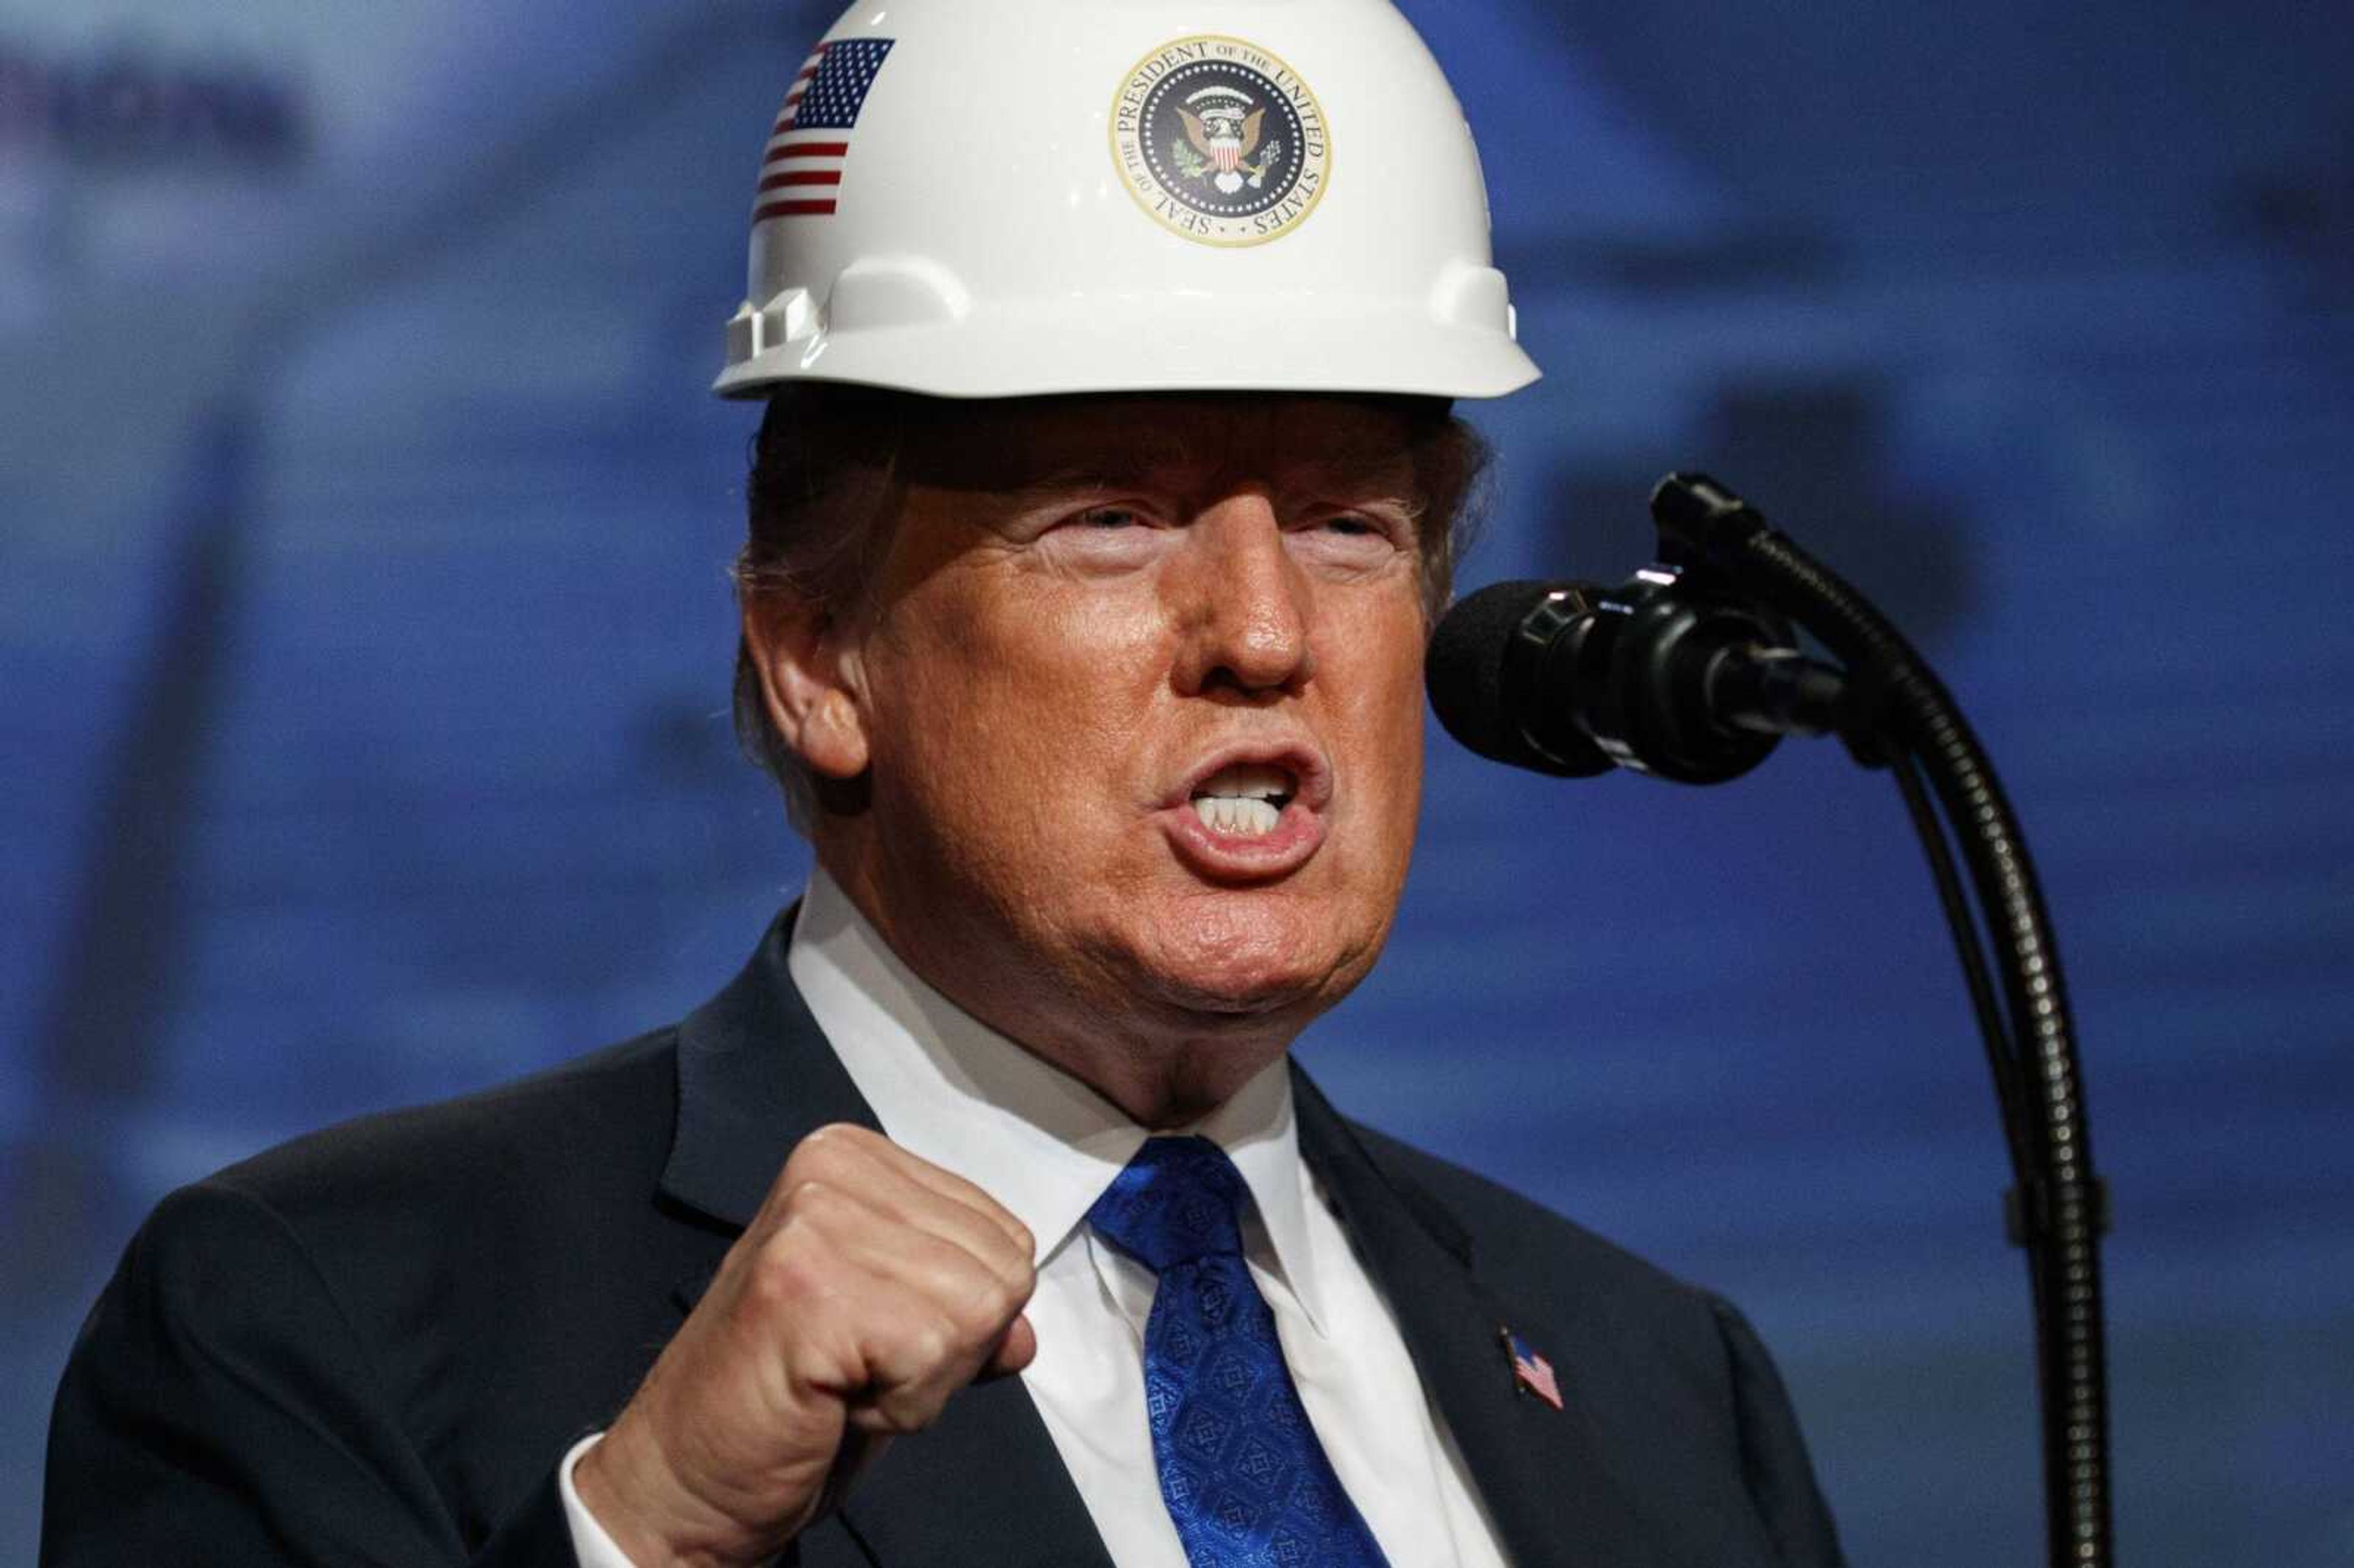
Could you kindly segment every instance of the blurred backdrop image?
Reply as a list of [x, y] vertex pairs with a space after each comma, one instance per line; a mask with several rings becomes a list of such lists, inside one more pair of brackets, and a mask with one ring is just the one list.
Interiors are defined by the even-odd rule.
[[[746, 449], [759, 410], [708, 396], [742, 279], [758, 130], [838, 5], [826, 2], [0, 0], [0, 1563], [34, 1560], [48, 1406], [78, 1326], [140, 1220], [173, 1187], [329, 1121], [477, 1089], [675, 1018], [726, 981], [809, 868], [769, 780], [738, 754], [727, 713]], [[2354, 1555], [2354, 647], [2342, 590], [2354, 565], [2354, 138], [2341, 16], [2321, 5], [1890, 5], [1400, 0], [1451, 79], [1479, 139], [1534, 388], [1463, 411], [1500, 450], [1493, 510], [1458, 588], [1518, 577], [1619, 581], [1655, 555], [1644, 500], [1669, 470], [1710, 471], [1876, 598], [1936, 664], [1988, 744], [2040, 860], [2073, 990], [2097, 1154], [2115, 1210], [2106, 1249], [2119, 1558], [2152, 1568], [2338, 1568]], [[2003, 1146], [1966, 994], [1897, 791], [1831, 742], [1792, 741], [1747, 779], [1703, 790], [1624, 774], [1562, 783], [1479, 761], [1432, 727], [1419, 853], [1388, 957], [1300, 1050], [1341, 1110], [1501, 1181], [1742, 1305], [1777, 1356], [1853, 1563], [1954, 1568], [2035, 1560], [2042, 1520], [2028, 1291], [2002, 1224]]]

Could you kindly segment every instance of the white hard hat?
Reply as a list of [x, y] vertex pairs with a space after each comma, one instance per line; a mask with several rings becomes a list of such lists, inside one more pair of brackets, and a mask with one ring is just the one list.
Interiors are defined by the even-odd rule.
[[1386, 0], [872, 0], [844, 13], [800, 68], [765, 148], [751, 234], [748, 299], [729, 323], [720, 394], [754, 395], [796, 378], [860, 383], [949, 397], [1228, 388], [1495, 397], [1529, 384], [1540, 372], [1517, 344], [1505, 279], [1491, 264], [1487, 201], [1477, 153], [1460, 108], [1422, 40]]

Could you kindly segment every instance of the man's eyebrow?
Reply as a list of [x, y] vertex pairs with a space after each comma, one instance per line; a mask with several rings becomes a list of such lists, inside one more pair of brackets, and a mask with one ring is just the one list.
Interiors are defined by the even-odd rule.
[[1024, 479], [1008, 487], [1013, 494], [1027, 496], [1144, 486], [1186, 468], [1186, 453], [1173, 443], [1159, 443], [1107, 452], [1098, 450]]
[[[1287, 490], [1313, 490], [1356, 496], [1412, 501], [1423, 493], [1412, 443], [1392, 429], [1259, 430], [1257, 439], [1214, 439], [1207, 448], [1193, 432], [1156, 423], [1141, 414], [1056, 440], [1024, 464], [1013, 456], [1021, 443], [1005, 440], [976, 442], [953, 482], [990, 488], [1027, 502], [1092, 491], [1147, 487], [1173, 479], [1200, 482], [1204, 461], [1217, 468], [1213, 482], [1245, 478], [1272, 481]], [[1002, 468], [993, 483], [987, 474], [991, 467]]]
[[[1315, 490], [1418, 506], [1419, 492], [1410, 474], [1374, 471], [1364, 465], [1338, 461], [1303, 466], [1280, 479], [1285, 491]], [[1008, 486], [1008, 493], [1026, 499], [1101, 491], [1114, 491], [1150, 483], [1159, 472], [1178, 467], [1172, 463], [1113, 464], [1097, 461], [1054, 471]]]
[[1097, 461], [1055, 470], [1014, 485], [1013, 493], [1020, 495], [1037, 495], [1118, 488], [1147, 477], [1152, 465], [1108, 463]]

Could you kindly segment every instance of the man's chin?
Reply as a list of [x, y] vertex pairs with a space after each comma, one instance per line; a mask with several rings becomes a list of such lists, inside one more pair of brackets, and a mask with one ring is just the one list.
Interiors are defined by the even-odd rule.
[[1140, 978], [1140, 990], [1173, 1010], [1210, 1019], [1227, 1019], [1238, 1023], [1285, 1022], [1295, 1031], [1346, 996], [1371, 968], [1372, 953], [1334, 952], [1326, 948], [1303, 951], [1289, 942], [1191, 941], [1160, 953]]
[[1161, 977], [1155, 989], [1161, 1001], [1176, 1011], [1213, 1018], [1231, 1018], [1238, 1022], [1270, 1019], [1301, 1012], [1312, 1015], [1338, 1000], [1337, 995], [1328, 997], [1320, 985], [1291, 977], [1208, 977], [1191, 975], [1181, 977]]

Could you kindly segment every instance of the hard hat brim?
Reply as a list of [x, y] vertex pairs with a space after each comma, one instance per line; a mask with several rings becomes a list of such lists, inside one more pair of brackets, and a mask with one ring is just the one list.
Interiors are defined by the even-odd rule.
[[1241, 313], [1211, 299], [1107, 300], [1088, 308], [1066, 300], [964, 311], [958, 318], [810, 332], [797, 339], [762, 347], [728, 366], [712, 390], [734, 398], [759, 396], [783, 381], [811, 380], [867, 384], [955, 398], [1093, 393], [1240, 390], [1421, 395], [1455, 398], [1500, 397], [1538, 380], [1541, 371], [1511, 338], [1500, 332], [1469, 333], [1458, 323], [1404, 321], [1375, 304], [1321, 295], [1271, 302]]

